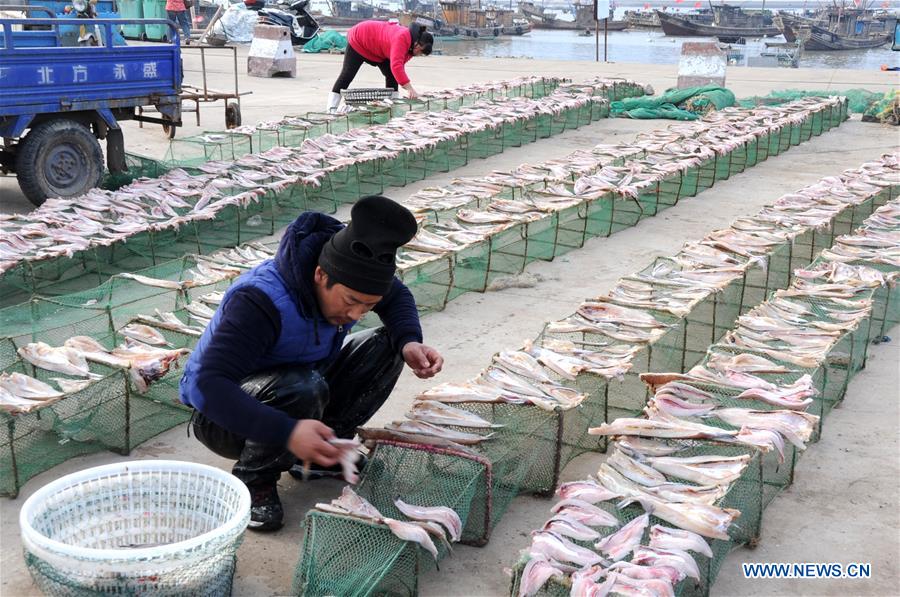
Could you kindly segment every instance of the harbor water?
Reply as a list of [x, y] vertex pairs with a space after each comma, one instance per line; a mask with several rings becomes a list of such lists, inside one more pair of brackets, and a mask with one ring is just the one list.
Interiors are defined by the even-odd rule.
[[[570, 30], [534, 30], [525, 36], [503, 36], [494, 39], [462, 40], [438, 40], [437, 46], [444, 55], [455, 56], [522, 58], [558, 60], [595, 60], [595, 35], [584, 36], [582, 32]], [[630, 62], [654, 64], [674, 64], [678, 62], [682, 44], [686, 41], [713, 41], [715, 38], [691, 37], [670, 37], [663, 35], [661, 31], [628, 30], [608, 33], [607, 54], [609, 62]], [[883, 65], [900, 66], [900, 52], [892, 52], [889, 44], [880, 48], [838, 52], [804, 52], [799, 63], [800, 68], [836, 68], [870, 70], [879, 70]], [[732, 65], [746, 65], [748, 57], [757, 57], [765, 48], [765, 42], [785, 42], [782, 36], [763, 39], [747, 39], [744, 45], [731, 45]], [[600, 34], [600, 60], [603, 60], [603, 30]]]

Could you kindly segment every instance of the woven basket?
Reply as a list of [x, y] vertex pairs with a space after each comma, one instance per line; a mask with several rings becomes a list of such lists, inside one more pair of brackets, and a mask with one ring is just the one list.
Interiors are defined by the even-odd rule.
[[230, 474], [209, 466], [179, 461], [134, 461], [96, 467], [63, 477], [42, 487], [24, 503], [20, 513], [20, 526], [27, 567], [39, 588], [47, 595], [151, 594], [156, 595], [226, 595], [230, 593], [237, 549], [249, 520], [250, 498], [247, 488]]

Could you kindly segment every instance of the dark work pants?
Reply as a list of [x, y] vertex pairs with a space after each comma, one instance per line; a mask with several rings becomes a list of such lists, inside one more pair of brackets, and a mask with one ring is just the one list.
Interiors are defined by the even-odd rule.
[[[318, 419], [331, 427], [339, 438], [353, 438], [356, 428], [370, 419], [388, 398], [402, 370], [404, 363], [399, 351], [393, 347], [388, 334], [382, 327], [348, 335], [338, 357], [321, 371], [308, 367], [292, 365], [274, 368], [246, 377], [241, 384], [242, 389], [265, 404], [282, 411], [297, 419]], [[217, 425], [197, 411], [193, 418], [193, 429], [197, 438], [212, 451], [223, 457], [237, 460], [231, 472], [249, 486], [274, 482], [297, 461], [285, 446], [259, 443], [239, 436]]]
[[340, 74], [332, 89], [333, 93], [340, 93], [341, 90], [349, 88], [351, 83], [357, 74], [362, 64], [367, 63], [379, 68], [385, 78], [385, 87], [397, 91], [399, 86], [390, 68], [390, 61], [386, 60], [380, 63], [374, 63], [367, 60], [348, 44], [345, 51], [342, 69]]

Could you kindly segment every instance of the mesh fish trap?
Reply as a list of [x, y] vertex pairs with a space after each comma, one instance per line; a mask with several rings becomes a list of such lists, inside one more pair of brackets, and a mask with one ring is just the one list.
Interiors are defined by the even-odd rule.
[[[763, 509], [761, 476], [762, 466], [759, 453], [752, 448], [694, 440], [665, 440], [667, 444], [677, 445], [682, 449], [678, 454], [682, 456], [749, 456], [749, 460], [740, 478], [731, 484], [727, 494], [715, 502], [716, 507], [738, 510], [741, 515], [728, 527], [729, 540], [708, 539], [714, 558], [690, 552], [700, 569], [700, 582], [687, 578], [676, 586], [676, 595], [707, 595], [723, 561], [732, 548], [742, 545], [755, 545], [759, 537]], [[646, 512], [640, 505], [630, 505], [619, 510], [612, 501], [597, 503], [601, 509], [614, 515], [623, 526]], [[548, 597], [571, 594], [571, 580], [567, 577], [562, 580], [550, 579], [535, 595]], [[513, 575], [510, 587], [510, 596], [519, 596], [523, 569], [528, 560], [527, 554], [523, 554], [513, 569]], [[651, 514], [641, 542], [643, 546], [649, 544], [650, 528], [655, 525], [672, 526], [668, 522]], [[594, 551], [592, 541], [572, 540], [575, 544]], [[616, 529], [609, 529], [607, 534], [611, 534]], [[625, 561], [630, 561], [631, 557], [626, 555]]]
[[[541, 441], [546, 418], [533, 410], [520, 408], [516, 405], [468, 402], [456, 405], [500, 426], [492, 431], [494, 435], [489, 439], [464, 451], [441, 449], [431, 446], [398, 442], [378, 441], [359, 485], [359, 493], [380, 509], [394, 510], [393, 501], [395, 497], [409, 495], [412, 502], [447, 505], [457, 511], [464, 525], [462, 543], [482, 546], [488, 541], [492, 529], [519, 492], [532, 463], [521, 455], [536, 453]], [[422, 478], [431, 478], [435, 483], [421, 485]]]
[[[509, 273], [517, 273], [532, 259], [550, 259], [581, 243], [593, 233], [603, 233], [614, 226], [617, 201], [605, 196], [565, 210], [551, 213], [538, 221], [526, 222], [501, 234], [404, 273], [422, 310], [438, 309], [463, 291], [483, 290], [492, 278]], [[116, 341], [115, 331], [137, 315], [158, 308], [183, 314], [182, 307], [201, 292], [228, 287], [229, 281], [187, 290], [155, 289], [125, 278], [114, 278], [102, 286], [49, 301], [42, 299], [4, 312], [4, 321], [14, 322], [8, 341], [0, 344], [0, 358], [5, 367], [17, 362], [16, 348], [36, 337], [57, 345], [70, 336], [84, 334]], [[651, 370], [650, 362], [656, 363], [655, 370], [684, 370], [704, 342], [720, 333], [733, 317], [732, 287], [714, 296], [710, 304], [702, 303], [681, 325], [680, 334], [676, 331], [653, 347], [654, 357], [648, 355], [644, 370]], [[608, 405], [606, 397], [603, 401], [550, 420], [547, 433], [539, 441], [559, 448], [549, 452], [547, 462], [537, 463], [522, 487], [539, 492], [549, 489], [563, 464], [580, 452], [594, 447], [584, 432]], [[129, 414], [125, 419], [128, 448], [186, 419], [188, 414], [177, 402], [179, 372], [171, 371], [144, 396], [130, 391], [124, 380], [119, 394], [130, 396], [126, 402]], [[245, 210], [234, 229], [239, 236], [245, 228], [272, 231], [290, 211], [288, 203], [257, 211]], [[163, 264], [143, 273], [149, 277], [184, 281], [190, 268], [197, 266], [195, 257]], [[616, 398], [633, 404], [632, 412], [639, 409], [646, 397], [646, 390], [633, 374], [617, 389]], [[217, 245], [216, 235], [194, 230], [188, 245], [202, 249], [206, 244]], [[152, 257], [172, 246], [177, 238], [161, 236], [150, 244]], [[849, 354], [853, 354], [851, 370], [859, 369], [865, 355], [855, 348]], [[177, 346], [192, 347], [195, 338], [170, 338]], [[842, 375], [841, 359], [834, 358], [832, 379]], [[785, 265], [772, 268], [776, 272], [790, 271], [790, 257]], [[813, 238], [799, 255], [820, 244]], [[887, 188], [881, 195], [889, 197], [893, 191]], [[126, 254], [127, 260], [138, 256], [136, 252]], [[859, 214], [865, 213], [866, 205], [860, 205]]]
[[[79, 252], [75, 257], [28, 263], [5, 273], [0, 288], [5, 304], [22, 301], [34, 293], [59, 294], [88, 287], [111, 273], [125, 269], [137, 269], [191, 252], [203, 253], [270, 234], [299, 210], [310, 209], [330, 212], [364, 194], [382, 191], [386, 186], [406, 184], [438, 171], [445, 171], [463, 164], [471, 157], [480, 135], [493, 139], [496, 135], [493, 128], [485, 132], [459, 136], [453, 141], [444, 141], [424, 152], [405, 152], [392, 159], [374, 159], [326, 171], [314, 185], [278, 184], [260, 195], [248, 197], [244, 182], [236, 181], [226, 192], [242, 198], [220, 211], [214, 220], [192, 221], [173, 229], [155, 229], [130, 237], [128, 243], [116, 243]], [[610, 232], [618, 231], [668, 206], [676, 204], [680, 197], [692, 195], [701, 185], [702, 165], [695, 178], [690, 168], [674, 172], [640, 188], [633, 197], [617, 196], [610, 206], [600, 200], [588, 207], [587, 234], [605, 234], [608, 219]], [[567, 217], [574, 231], [558, 226], [555, 231], [568, 233], [561, 243], [564, 247], [579, 246], [582, 242], [579, 233], [580, 222], [574, 209]], [[519, 121], [510, 121], [503, 125], [519, 131]], [[549, 259], [549, 245], [539, 258]]]
[[292, 594], [310, 596], [344, 595], [349, 596], [389, 595], [412, 596], [418, 593], [418, 576], [421, 558], [432, 558], [415, 544], [399, 539], [386, 526], [359, 519], [314, 511], [310, 511], [305, 518], [305, 535], [293, 581]]

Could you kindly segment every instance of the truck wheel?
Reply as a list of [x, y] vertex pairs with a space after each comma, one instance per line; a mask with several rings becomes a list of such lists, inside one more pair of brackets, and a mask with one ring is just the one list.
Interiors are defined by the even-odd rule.
[[103, 154], [99, 143], [87, 127], [72, 120], [60, 119], [42, 123], [33, 128], [22, 142], [17, 154], [16, 168], [19, 184], [26, 197], [36, 206], [41, 205], [47, 197], [71, 197], [79, 195], [100, 184], [104, 168]]
[[[169, 139], [174, 139], [176, 135], [177, 131], [177, 127], [172, 124], [162, 124], [163, 131]], [[162, 115], [161, 119], [168, 122], [172, 122], [171, 118], [165, 115]]]
[[225, 121], [227, 129], [232, 129], [241, 126], [242, 119], [241, 115], [240, 106], [237, 102], [230, 102], [226, 104], [225, 113]]

